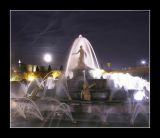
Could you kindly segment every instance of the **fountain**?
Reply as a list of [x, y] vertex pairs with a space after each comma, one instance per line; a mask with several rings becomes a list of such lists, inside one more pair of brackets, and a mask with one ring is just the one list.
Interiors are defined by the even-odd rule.
[[[88, 40], [84, 37], [82, 35], [78, 35], [80, 36], [74, 40], [76, 41], [74, 41], [71, 49], [69, 55], [66, 68], [65, 75], [65, 76], [69, 76], [67, 77], [72, 78], [76, 76], [77, 75], [73, 73], [77, 71], [77, 70], [80, 71], [81, 74], [82, 70], [93, 69], [100, 69], [98, 61], [96, 55], [92, 46]], [[78, 55], [79, 53], [79, 57]], [[87, 74], [87, 71], [86, 72]]]
[[[28, 83], [24, 82], [11, 82], [11, 126], [14, 127], [61, 127], [67, 126], [70, 127], [98, 127], [96, 126], [105, 127], [133, 127], [137, 126], [148, 127], [149, 123], [149, 102], [150, 83], [147, 81], [139, 77], [134, 77], [130, 74], [116, 73], [106, 73], [104, 70], [100, 69], [98, 61], [96, 55], [92, 46], [88, 40], [80, 34], [74, 41], [70, 51], [64, 74], [57, 80], [50, 76], [52, 71], [47, 74], [43, 79], [37, 79], [33, 81]], [[22, 120], [20, 121], [19, 120], [19, 116], [23, 118], [24, 124], [21, 124]], [[20, 123], [17, 124], [18, 120]]]
[[[33, 127], [26, 123], [34, 120], [39, 119], [38, 126], [39, 127], [50, 127], [52, 125], [52, 121], [56, 118], [56, 120], [60, 116], [61, 116], [60, 120], [64, 117], [70, 118], [71, 122], [75, 123], [75, 121], [72, 116], [72, 114], [70, 110], [70, 106], [65, 103], [61, 102], [59, 99], [54, 97], [53, 95], [55, 88], [56, 82], [55, 84], [55, 79], [46, 76], [42, 79], [36, 79], [24, 85], [24, 83], [22, 82], [16, 82], [12, 83], [11, 88], [11, 116], [12, 120], [11, 121], [11, 125], [14, 127], [18, 127], [17, 122], [21, 122], [20, 117], [22, 117], [28, 122], [25, 122], [23, 127]], [[49, 121], [49, 126], [44, 125], [48, 123]], [[66, 92], [68, 97], [69, 96], [67, 92]], [[18, 90], [18, 94], [17, 92], [16, 90]]]

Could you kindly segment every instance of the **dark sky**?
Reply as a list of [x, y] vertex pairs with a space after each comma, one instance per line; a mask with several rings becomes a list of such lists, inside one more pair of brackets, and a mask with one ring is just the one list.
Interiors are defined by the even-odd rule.
[[11, 11], [11, 59], [12, 63], [16, 63], [20, 58], [23, 63], [34, 64], [47, 65], [43, 60], [43, 54], [48, 52], [53, 55], [53, 62], [50, 64], [53, 66], [60, 66], [61, 64], [65, 65], [70, 49], [75, 38], [80, 34], [81, 34], [89, 40], [93, 47], [97, 56], [99, 63], [103, 64], [104, 68], [107, 62], [111, 62], [114, 68], [120, 68], [125, 67], [134, 66], [143, 59], [149, 60], [149, 11]]

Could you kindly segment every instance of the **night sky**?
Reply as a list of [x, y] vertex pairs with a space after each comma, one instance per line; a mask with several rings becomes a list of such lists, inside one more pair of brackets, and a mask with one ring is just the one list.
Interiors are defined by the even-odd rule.
[[11, 59], [12, 63], [17, 63], [19, 58], [24, 63], [28, 64], [49, 65], [43, 61], [43, 57], [44, 53], [51, 53], [53, 57], [52, 66], [57, 67], [61, 65], [65, 66], [68, 56], [70, 49], [75, 38], [80, 34], [88, 39], [92, 45], [94, 49], [98, 59], [99, 63], [105, 68], [107, 62], [111, 62], [113, 68], [120, 68], [134, 66], [138, 65], [141, 59], [149, 60], [149, 11], [11, 11]]

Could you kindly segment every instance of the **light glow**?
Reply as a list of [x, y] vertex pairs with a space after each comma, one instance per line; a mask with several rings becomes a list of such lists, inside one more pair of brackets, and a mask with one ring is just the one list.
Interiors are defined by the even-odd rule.
[[45, 54], [43, 58], [45, 62], [51, 62], [52, 61], [52, 57], [51, 54], [47, 54], [49, 53]]
[[141, 62], [142, 65], [145, 65], [146, 63], [145, 59], [144, 61], [143, 59]]
[[36, 75], [35, 77], [34, 73], [30, 73], [29, 75], [28, 73], [28, 78], [27, 79], [28, 81], [32, 81], [36, 79]]
[[106, 72], [102, 69], [93, 69], [95, 70], [90, 70], [89, 72], [91, 76], [95, 79], [99, 79], [104, 76], [102, 75]]
[[21, 63], [20, 58], [18, 62], [20, 65]]
[[137, 76], [133, 76], [128, 73], [124, 74], [125, 73], [106, 73], [108, 74], [104, 74], [103, 77], [103, 78], [108, 79], [108, 84], [111, 89], [113, 89], [117, 90], [122, 88], [123, 86], [126, 91], [131, 90], [138, 90], [140, 91], [144, 89], [145, 86], [148, 92], [149, 90], [150, 92], [150, 83], [148, 81], [141, 78]]
[[62, 72], [60, 71], [53, 71], [52, 75], [54, 79], [59, 78], [62, 74]]
[[143, 91], [139, 91], [134, 94], [134, 99], [138, 101], [142, 101], [145, 96], [144, 92]]

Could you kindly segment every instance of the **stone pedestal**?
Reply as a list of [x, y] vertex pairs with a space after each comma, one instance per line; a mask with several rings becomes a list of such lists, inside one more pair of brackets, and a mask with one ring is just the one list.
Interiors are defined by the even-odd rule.
[[89, 74], [89, 70], [91, 70], [87, 67], [85, 68], [77, 68], [73, 70], [73, 79], [83, 78], [84, 80], [84, 76], [85, 74], [85, 78], [88, 79], [93, 79], [93, 77]]

